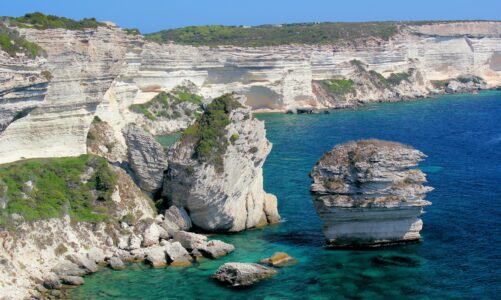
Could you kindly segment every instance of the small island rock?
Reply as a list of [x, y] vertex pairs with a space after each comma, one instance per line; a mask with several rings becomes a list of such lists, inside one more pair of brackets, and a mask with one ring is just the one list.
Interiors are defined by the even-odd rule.
[[423, 212], [423, 207], [432, 204], [423, 198], [433, 188], [422, 185], [426, 182], [426, 176], [421, 170], [413, 168], [426, 156], [421, 152], [409, 146], [398, 143], [378, 140], [362, 140], [355, 142], [351, 142], [337, 146], [323, 156], [316, 164], [310, 174], [312, 179], [311, 190], [316, 211], [324, 223], [324, 234], [329, 246], [337, 248], [372, 247], [410, 242], [419, 241], [423, 222], [419, 217]]

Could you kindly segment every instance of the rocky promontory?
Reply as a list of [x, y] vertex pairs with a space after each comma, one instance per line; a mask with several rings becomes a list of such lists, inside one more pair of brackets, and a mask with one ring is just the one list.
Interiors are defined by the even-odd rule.
[[316, 211], [324, 223], [324, 234], [329, 246], [337, 248], [364, 247], [371, 247], [417, 241], [421, 238], [420, 233], [423, 223], [419, 217], [423, 212], [423, 207], [432, 204], [423, 198], [433, 188], [422, 185], [426, 182], [426, 176], [422, 171], [413, 168], [425, 157], [423, 153], [409, 146], [398, 143], [379, 140], [362, 140], [339, 145], [325, 154], [316, 164], [310, 174], [312, 179], [311, 190]]
[[236, 95], [228, 94], [213, 100], [199, 120], [185, 131], [180, 139], [171, 149], [169, 153], [168, 169], [165, 177], [163, 194], [165, 198], [165, 206], [173, 205], [184, 208], [188, 211], [194, 225], [209, 231], [235, 232], [279, 221], [276, 197], [263, 191], [263, 181], [262, 166], [271, 149], [271, 144], [266, 138], [264, 123], [254, 118], [249, 108], [244, 107], [237, 99]]

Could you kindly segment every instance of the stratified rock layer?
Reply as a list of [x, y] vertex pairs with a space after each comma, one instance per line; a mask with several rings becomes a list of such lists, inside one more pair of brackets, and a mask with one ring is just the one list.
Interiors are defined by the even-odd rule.
[[262, 167], [267, 156], [271, 150], [272, 145], [266, 138], [266, 134], [263, 122], [253, 118], [250, 109], [241, 107], [229, 111], [229, 123], [225, 128], [225, 134], [223, 138], [229, 140], [225, 151], [221, 154], [222, 164], [219, 168], [210, 163], [202, 162], [193, 156], [196, 143], [183, 136], [171, 149], [169, 155], [169, 166], [165, 178], [163, 194], [166, 198], [169, 205], [186, 208], [194, 225], [209, 231], [229, 231], [234, 232], [279, 221], [276, 198], [266, 193], [263, 189], [263, 172]]
[[124, 134], [128, 150], [128, 156], [129, 162], [138, 179], [140, 187], [144, 190], [150, 192], [155, 192], [162, 187], [163, 173], [167, 168], [167, 158], [165, 157], [164, 148], [148, 133], [138, 126], [133, 125], [129, 125], [124, 129]]
[[420, 240], [420, 232], [423, 222], [419, 217], [423, 211], [423, 207], [432, 204], [424, 199], [426, 193], [433, 189], [422, 184], [427, 181], [425, 175], [422, 171], [413, 168], [425, 157], [423, 153], [411, 147], [397, 143], [378, 140], [363, 140], [340, 145], [325, 154], [316, 164], [310, 174], [313, 180], [311, 190], [316, 211], [324, 223], [324, 234], [329, 246], [336, 247], [368, 247], [414, 241]]

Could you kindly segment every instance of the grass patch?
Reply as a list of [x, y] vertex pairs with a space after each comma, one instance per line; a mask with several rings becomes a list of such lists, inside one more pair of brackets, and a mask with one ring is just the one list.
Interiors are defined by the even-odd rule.
[[[5, 165], [0, 167], [0, 177], [7, 187], [6, 195], [8, 202], [6, 209], [0, 209], [0, 225], [6, 225], [9, 221], [9, 215], [15, 213], [20, 215], [27, 221], [61, 217], [68, 213], [74, 221], [104, 221], [108, 219], [108, 210], [112, 201], [111, 197], [116, 181], [116, 176], [104, 158], [90, 155], [83, 155], [78, 157], [41, 159], [34, 159]], [[92, 169], [86, 182], [82, 179], [82, 175]], [[32, 181], [33, 189], [27, 189], [26, 182]]]
[[59, 17], [54, 15], [46, 15], [42, 13], [38, 12], [28, 13], [21, 17], [10, 17], [9, 20], [12, 24], [21, 27], [28, 27], [38, 29], [46, 29], [63, 28], [73, 30], [81, 30], [89, 28], [96, 28], [100, 26], [106, 26], [106, 24], [98, 21], [94, 18], [85, 18], [78, 21], [71, 19], [63, 17]]
[[242, 106], [239, 102], [235, 100], [233, 94], [226, 94], [215, 99], [208, 105], [206, 110], [196, 122], [185, 130], [181, 138], [184, 141], [195, 141], [195, 148], [193, 157], [199, 161], [211, 164], [215, 166], [218, 172], [223, 172], [224, 162], [223, 156], [226, 151], [228, 144], [228, 140], [226, 136], [226, 127], [230, 122], [229, 116], [231, 111]]
[[17, 31], [9, 28], [0, 22], [0, 48], [11, 56], [15, 57], [17, 53], [23, 53], [30, 58], [34, 58], [38, 56], [45, 56], [45, 51], [39, 46], [35, 43], [29, 42], [25, 38], [21, 37]]
[[141, 104], [134, 104], [129, 107], [130, 110], [143, 115], [150, 120], [155, 120], [158, 118], [177, 119], [185, 115], [191, 116], [195, 111], [186, 108], [182, 109], [180, 108], [180, 104], [185, 103], [189, 103], [194, 104], [198, 109], [202, 104], [202, 97], [191, 92], [185, 87], [178, 87], [169, 92], [161, 92], [148, 102]]

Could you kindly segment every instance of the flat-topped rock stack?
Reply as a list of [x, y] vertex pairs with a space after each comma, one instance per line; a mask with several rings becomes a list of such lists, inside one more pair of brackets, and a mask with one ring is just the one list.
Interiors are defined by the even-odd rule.
[[337, 146], [323, 156], [316, 164], [310, 174], [312, 180], [311, 189], [314, 205], [318, 214], [324, 223], [324, 234], [329, 247], [340, 248], [374, 247], [409, 242], [419, 241], [423, 222], [419, 217], [423, 212], [423, 207], [432, 204], [423, 197], [434, 188], [422, 185], [426, 182], [426, 176], [422, 171], [413, 168], [426, 156], [421, 152], [409, 146], [398, 143], [378, 140], [363, 140], [355, 142], [351, 142]]

